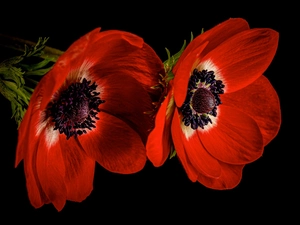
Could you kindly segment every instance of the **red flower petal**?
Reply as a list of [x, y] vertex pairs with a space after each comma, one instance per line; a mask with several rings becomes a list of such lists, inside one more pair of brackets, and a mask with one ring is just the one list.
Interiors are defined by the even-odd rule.
[[39, 123], [40, 119], [40, 110], [38, 109], [39, 103], [39, 99], [38, 99], [40, 91], [37, 90], [32, 96], [31, 101], [32, 102], [27, 109], [26, 114], [21, 124], [19, 131], [19, 141], [17, 147], [15, 166], [17, 166], [20, 160], [24, 159], [24, 169], [26, 180], [26, 185], [29, 199], [32, 205], [36, 208], [38, 208], [45, 204], [50, 202], [50, 201], [44, 192], [42, 188], [37, 174], [36, 163], [37, 159], [36, 154], [37, 156], [38, 143], [40, 138], [40, 134], [37, 134], [36, 128]]
[[[199, 172], [194, 168], [189, 159], [187, 156], [186, 150], [184, 145], [182, 141], [182, 130], [178, 122], [172, 122], [171, 128], [172, 132], [173, 142], [175, 147], [176, 153], [186, 172], [188, 176], [191, 181], [196, 182], [198, 177]], [[177, 110], [175, 110], [173, 121], [175, 120], [179, 120], [179, 115]]]
[[174, 78], [174, 96], [177, 107], [181, 107], [186, 97], [187, 89], [190, 76], [192, 73], [195, 67], [198, 63], [198, 60], [199, 56], [208, 43], [209, 42], [207, 42], [197, 48], [188, 54], [184, 61], [181, 63], [176, 72]]
[[260, 76], [258, 79], [248, 86], [236, 92], [225, 94], [222, 97], [223, 105], [234, 107], [238, 110], [243, 112], [250, 116], [255, 120], [259, 127], [263, 136], [263, 142], [264, 146], [268, 144], [277, 134], [279, 130], [281, 123], [281, 115], [279, 99], [277, 94], [273, 87], [265, 76]]
[[220, 177], [215, 179], [207, 177], [199, 173], [198, 182], [209, 188], [218, 190], [231, 189], [235, 187], [239, 184], [242, 177], [242, 170], [244, 166], [245, 165], [232, 165], [220, 162], [221, 170], [221, 175]]
[[146, 150], [139, 135], [126, 123], [120, 119], [104, 112], [100, 112], [99, 116], [100, 118], [96, 123], [96, 128], [81, 136], [79, 136], [79, 140], [84, 149], [90, 157], [96, 160], [101, 165], [109, 171], [125, 174], [134, 173], [140, 171], [144, 167], [146, 160]]
[[108, 76], [102, 77], [98, 79], [95, 77], [94, 79], [101, 89], [100, 94], [101, 99], [105, 100], [105, 103], [100, 105], [100, 110], [104, 111], [127, 122], [134, 129], [141, 135], [142, 139], [145, 144], [150, 129], [153, 129], [153, 124], [154, 122], [151, 117], [144, 112], [152, 111], [152, 101], [149, 95], [135, 79], [125, 74], [129, 71], [126, 71], [124, 75], [119, 73], [115, 74], [108, 74]]
[[199, 136], [204, 146], [209, 153], [217, 159], [226, 163], [233, 164], [245, 164], [251, 162], [255, 160], [261, 156], [263, 151], [263, 142], [261, 133], [259, 128], [256, 122], [250, 117], [242, 112], [237, 110], [234, 108], [226, 106], [222, 104], [223, 105], [219, 105], [218, 112], [218, 117], [217, 124], [213, 127], [207, 131], [197, 130]]
[[[58, 141], [54, 143], [53, 142], [51, 147], [48, 146], [48, 142], [46, 140], [46, 128], [41, 134], [39, 145], [37, 150], [36, 167], [38, 178], [40, 182], [41, 186], [44, 191], [46, 195], [53, 204], [58, 211], [62, 210], [66, 202], [67, 190], [64, 181], [65, 168], [64, 161], [62, 155], [62, 150], [60, 146]], [[55, 132], [54, 130], [50, 132]]]
[[147, 156], [154, 166], [158, 167], [162, 165], [166, 160], [170, 153], [172, 145], [171, 130], [170, 128], [175, 105], [173, 100], [172, 91], [169, 91], [167, 96], [161, 105], [156, 115], [155, 122], [155, 127], [151, 132], [148, 137], [147, 144], [146, 143]]
[[[95, 29], [84, 35], [72, 43], [69, 47], [59, 58], [55, 64], [53, 68], [60, 67], [66, 70], [70, 71], [75, 69], [76, 71], [81, 66], [85, 58], [87, 49], [103, 36], [103, 32], [100, 32], [100, 28], [95, 28]], [[101, 52], [98, 53], [101, 54]]]
[[30, 138], [28, 137], [30, 133], [34, 134], [36, 133], [35, 129], [36, 128], [31, 125], [30, 125], [34, 119], [32, 121], [32, 116], [34, 113], [37, 117], [35, 117], [35, 124], [39, 122], [39, 118], [38, 116], [40, 111], [40, 109], [41, 95], [43, 91], [43, 87], [42, 85], [38, 85], [35, 89], [35, 90], [30, 99], [30, 104], [29, 104], [18, 130], [18, 141], [16, 150], [15, 167], [19, 164], [21, 160], [25, 157], [26, 151], [28, 147]]
[[88, 46], [94, 43], [100, 38], [104, 35], [102, 35], [103, 32], [100, 33], [101, 27], [100, 29], [99, 27], [94, 29], [82, 36], [71, 44], [65, 52], [65, 53], [62, 57], [61, 55], [61, 59], [67, 58], [69, 59], [73, 59], [77, 58], [77, 54], [80, 54], [84, 52]]
[[40, 97], [42, 97], [39, 107], [42, 110], [46, 109], [47, 106], [53, 96], [53, 95], [61, 86], [65, 81], [66, 77], [67, 77], [69, 72], [68, 68], [61, 67], [59, 63], [59, 61], [57, 61], [57, 62], [51, 70], [45, 75], [42, 78], [39, 82], [37, 86], [38, 88], [40, 85], [42, 92], [41, 90]]
[[[217, 160], [214, 158], [206, 151], [197, 135], [196, 131], [193, 131], [194, 134], [190, 135], [189, 138], [186, 137], [181, 128], [181, 132], [180, 137], [185, 149], [186, 155], [193, 166], [198, 172], [198, 173], [202, 173], [206, 176], [213, 177], [215, 178], [220, 176], [221, 170], [220, 166]], [[179, 126], [179, 127], [183, 126], [178, 115], [178, 110], [176, 110], [175, 113], [173, 121], [175, 127]], [[178, 138], [180, 138], [177, 136], [172, 139]], [[177, 148], [177, 146], [174, 147]]]
[[[157, 84], [160, 78], [159, 73], [164, 74], [163, 64], [152, 48], [144, 43], [143, 39], [130, 33], [117, 31], [102, 32], [97, 28], [73, 43], [68, 49], [57, 61], [51, 71], [42, 78], [33, 94], [27, 115], [21, 127], [21, 132], [17, 149], [16, 166], [23, 158], [29, 197], [34, 207], [39, 207], [46, 203], [52, 202], [58, 210], [62, 209], [66, 200], [81, 201], [91, 192], [92, 186], [95, 162], [86, 156], [77, 145], [70, 140], [61, 142], [50, 140], [55, 131], [49, 126], [47, 118], [43, 118], [43, 113], [51, 99], [63, 85], [68, 83], [77, 74], [88, 77], [91, 73], [104, 82], [104, 100], [119, 104], [114, 106], [107, 103], [103, 110], [107, 110], [111, 115], [102, 112], [96, 129], [80, 137], [81, 143], [89, 155], [97, 159], [99, 163], [110, 171], [122, 173], [131, 173], [139, 171], [144, 167], [146, 160], [146, 152], [144, 144], [152, 124], [151, 119], [143, 112], [152, 110], [152, 101], [159, 98], [161, 91], [150, 87]], [[106, 85], [115, 89], [105, 96]], [[73, 152], [68, 151], [60, 152], [70, 145]], [[110, 80], [107, 75], [118, 77]], [[97, 67], [92, 67], [97, 63]], [[125, 108], [117, 108], [121, 106]]]
[[73, 201], [80, 202], [84, 200], [91, 192], [93, 188], [94, 173], [95, 167], [95, 161], [88, 157], [87, 156], [83, 149], [79, 146], [79, 142], [75, 138], [71, 138], [67, 141], [65, 135], [60, 135], [60, 146], [62, 151], [62, 155], [65, 167], [65, 183], [67, 191], [67, 199]]
[[119, 31], [114, 31], [98, 32], [100, 29], [95, 29], [72, 44], [68, 49], [58, 60], [50, 72], [44, 76], [39, 85], [43, 85], [47, 83], [47, 89], [44, 90], [43, 97], [43, 101], [41, 104], [41, 109], [45, 108], [53, 95], [62, 85], [71, 72], [80, 70], [84, 64], [97, 65], [92, 72], [99, 77], [111, 74], [115, 75], [120, 74], [128, 75], [139, 81], [147, 92], [152, 94], [153, 100], [157, 100], [161, 94], [160, 90], [150, 88], [157, 85], [160, 77], [159, 74], [164, 74], [164, 70], [163, 63], [155, 52], [150, 46], [143, 42], [143, 39], [131, 33]]
[[39, 181], [36, 168], [36, 160], [37, 148], [33, 149], [35, 150], [30, 151], [30, 154], [26, 153], [24, 160], [24, 169], [26, 180], [26, 186], [29, 199], [33, 207], [38, 208], [45, 204], [50, 202], [50, 201], [44, 192]]
[[30, 127], [31, 115], [32, 107], [29, 107], [32, 105], [30, 105], [27, 110], [23, 118], [18, 130], [18, 140], [16, 149], [15, 166], [16, 168], [22, 159], [23, 160], [25, 156], [27, 147], [24, 146], [28, 146], [28, 140], [29, 142], [28, 136]]
[[165, 74], [162, 62], [154, 50], [150, 46], [143, 42], [143, 39], [133, 34], [126, 32], [106, 31], [101, 33], [104, 36], [95, 43], [96, 44], [90, 46], [86, 53], [85, 58], [93, 62], [96, 62], [93, 72], [99, 76], [106, 76], [110, 74], [116, 75], [119, 74], [125, 74], [134, 78], [142, 85], [147, 92], [152, 94], [157, 97], [160, 93], [156, 90], [150, 87], [157, 85], [160, 78], [159, 74]]
[[[72, 44], [58, 59], [51, 70], [44, 76], [39, 83], [38, 86], [45, 86], [43, 93], [43, 100], [40, 107], [42, 110], [46, 108], [52, 97], [54, 93], [58, 91], [62, 86], [71, 72], [78, 71], [86, 61], [86, 50], [89, 45], [97, 40], [101, 36], [99, 30], [101, 29], [97, 28], [83, 36]], [[93, 62], [88, 61], [92, 64]]]
[[219, 71], [215, 71], [217, 77], [220, 75], [218, 79], [221, 79], [225, 85], [225, 92], [227, 93], [236, 91], [248, 85], [261, 76], [270, 64], [276, 52], [278, 43], [278, 32], [271, 29], [252, 29], [250, 30], [244, 31], [232, 37], [204, 56], [201, 62], [212, 61], [214, 65], [216, 65]]
[[174, 68], [174, 72], [176, 72], [177, 68], [183, 60], [187, 60], [185, 58], [188, 54], [199, 46], [203, 44], [208, 41], [209, 42], [206, 48], [204, 49], [202, 54], [206, 54], [210, 51], [229, 38], [238, 33], [242, 31], [250, 29], [249, 28], [249, 26], [246, 20], [239, 18], [231, 18], [214, 27], [197, 36], [192, 42], [188, 44]]

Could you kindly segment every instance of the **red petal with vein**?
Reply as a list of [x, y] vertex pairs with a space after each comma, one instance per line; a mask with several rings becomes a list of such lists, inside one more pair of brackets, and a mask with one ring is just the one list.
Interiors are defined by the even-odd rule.
[[32, 154], [26, 154], [24, 158], [24, 169], [26, 180], [26, 186], [29, 199], [33, 207], [38, 208], [45, 204], [50, 202], [48, 198], [45, 194], [41, 187], [37, 173], [36, 166], [36, 160], [37, 148], [36, 148], [32, 151], [29, 152]]
[[199, 173], [198, 182], [209, 188], [218, 190], [231, 189], [235, 187], [239, 184], [242, 177], [242, 172], [244, 165], [232, 165], [220, 162], [221, 170], [222, 172], [220, 177], [215, 179], [207, 177]]
[[198, 61], [199, 56], [208, 43], [209, 42], [207, 42], [195, 49], [194, 51], [190, 52], [183, 62], [182, 62], [174, 75], [174, 96], [177, 107], [181, 107], [186, 97], [187, 89], [189, 80], [192, 73], [194, 69], [197, 65], [199, 61], [199, 59]]
[[91, 61], [96, 63], [97, 67], [96, 69], [98, 76], [105, 76], [111, 74], [126, 74], [134, 78], [139, 82], [148, 93], [152, 93], [154, 96], [159, 97], [158, 90], [153, 89], [150, 87], [157, 85], [160, 77], [159, 74], [164, 74], [164, 68], [162, 62], [154, 50], [150, 46], [143, 42], [143, 39], [133, 34], [125, 32], [118, 32], [120, 33], [106, 31], [101, 33], [106, 35], [97, 41], [94, 45], [87, 49], [86, 56]]
[[50, 201], [41, 186], [40, 180], [38, 176], [37, 167], [38, 160], [37, 158], [39, 141], [44, 137], [37, 133], [37, 128], [42, 126], [41, 123], [41, 112], [40, 105], [44, 91], [47, 78], [46, 78], [36, 87], [34, 92], [31, 98], [30, 103], [25, 116], [21, 124], [19, 132], [19, 140], [17, 148], [16, 165], [22, 159], [23, 154], [24, 160], [24, 170], [26, 178], [26, 183], [29, 199], [32, 205], [36, 208], [40, 208], [43, 204], [50, 203]]
[[98, 26], [98, 28], [96, 28], [87, 33], [72, 43], [65, 52], [60, 58], [61, 59], [69, 58], [70, 59], [74, 59], [79, 55], [77, 54], [81, 54], [85, 51], [88, 46], [94, 43], [100, 38], [104, 35], [102, 35], [103, 32], [100, 33], [100, 29], [101, 30]]
[[[39, 106], [41, 99], [41, 94], [42, 96], [44, 86], [42, 85], [38, 85], [35, 89], [30, 99], [30, 104], [29, 104], [18, 130], [18, 141], [16, 151], [15, 168], [25, 156], [27, 148], [29, 140], [28, 136], [30, 132], [36, 133], [35, 130], [30, 131], [30, 129], [36, 129], [30, 125], [32, 120], [32, 114], [34, 114], [40, 110]], [[35, 123], [39, 123], [39, 119], [37, 116]]]
[[188, 54], [188, 53], [192, 51], [199, 46], [208, 41], [209, 42], [206, 48], [204, 49], [202, 54], [206, 54], [210, 51], [229, 38], [238, 33], [249, 29], [249, 26], [246, 20], [239, 18], [231, 18], [227, 20], [210, 29], [199, 35], [189, 43], [175, 66], [173, 71], [176, 72], [177, 68], [182, 61], [186, 59], [185, 58]]
[[280, 104], [278, 96], [276, 92], [273, 87], [269, 81], [265, 76], [258, 77], [258, 79], [248, 86], [236, 92], [225, 94], [221, 97], [223, 104], [231, 107], [235, 107], [237, 111], [238, 110], [243, 112], [250, 116], [255, 120], [259, 127], [263, 136], [263, 142], [264, 146], [268, 144], [277, 134], [280, 128], [281, 122], [281, 115]]
[[15, 167], [17, 167], [21, 160], [24, 160], [24, 171], [26, 179], [26, 184], [28, 196], [31, 203], [33, 207], [38, 208], [42, 206], [45, 203], [49, 202], [48, 198], [45, 195], [40, 185], [36, 170], [36, 154], [38, 143], [39, 137], [34, 136], [36, 133], [35, 126], [31, 125], [31, 123], [36, 124], [39, 122], [39, 116], [40, 112], [37, 107], [38, 97], [40, 93], [41, 86], [37, 86], [34, 93], [32, 94], [29, 106], [28, 107], [18, 130], [18, 141], [16, 150]]
[[[193, 166], [199, 173], [203, 173], [205, 176], [214, 177], [214, 178], [219, 177], [221, 172], [220, 167], [220, 166], [217, 160], [210, 155], [203, 146], [199, 139], [195, 130], [193, 130], [193, 134], [187, 139], [185, 135], [181, 129], [181, 139], [185, 149], [186, 155]], [[178, 117], [178, 116], [175, 115], [173, 122], [176, 126], [180, 126], [180, 127], [184, 126]], [[177, 109], [176, 112], [178, 112]]]
[[100, 95], [101, 99], [105, 100], [105, 103], [100, 105], [100, 110], [112, 115], [126, 122], [135, 130], [140, 134], [144, 143], [145, 143], [150, 130], [153, 129], [153, 119], [147, 114], [144, 113], [152, 110], [152, 101], [149, 95], [135, 79], [125, 74], [130, 71], [124, 71], [123, 75], [119, 72], [115, 74], [109, 74], [109, 76], [102, 77], [99, 79], [95, 78], [96, 83], [98, 83], [101, 87]]
[[183, 143], [185, 147], [186, 154], [193, 166], [198, 172], [203, 174], [206, 176], [212, 177], [216, 178], [220, 176], [221, 172], [221, 169], [218, 161], [209, 154], [203, 146], [195, 132], [189, 139], [186, 139], [184, 135], [182, 133], [182, 137]]
[[22, 159], [23, 160], [25, 156], [27, 149], [29, 139], [28, 136], [30, 128], [31, 117], [32, 109], [31, 105], [29, 105], [28, 109], [27, 109], [25, 114], [20, 125], [18, 129], [18, 140], [16, 149], [15, 166], [16, 168]]
[[68, 76], [69, 70], [68, 68], [64, 68], [60, 66], [59, 61], [57, 61], [54, 67], [45, 75], [42, 78], [39, 82], [37, 86], [47, 87], [43, 88], [42, 99], [42, 101], [40, 105], [40, 109], [42, 110], [46, 109], [47, 106], [51, 99], [53, 95], [61, 86], [65, 81], [66, 77]]
[[171, 129], [171, 123], [175, 105], [173, 101], [172, 91], [169, 91], [169, 93], [160, 107], [156, 115], [155, 122], [155, 127], [151, 132], [148, 137], [147, 144], [146, 143], [147, 156], [154, 166], [158, 167], [162, 165], [166, 160], [169, 155], [172, 146]]
[[188, 176], [191, 181], [196, 182], [198, 177], [198, 173], [199, 173], [193, 166], [189, 160], [186, 154], [186, 150], [182, 140], [182, 131], [178, 121], [180, 120], [179, 115], [177, 110], [175, 110], [173, 118], [173, 121], [176, 120], [175, 122], [172, 122], [172, 126], [171, 127], [173, 142], [175, 147], [176, 153], [186, 172]]
[[94, 42], [101, 36], [99, 30], [101, 29], [97, 28], [83, 36], [72, 44], [58, 59], [51, 70], [42, 78], [38, 85], [38, 86], [45, 85], [48, 87], [44, 91], [43, 96], [43, 100], [41, 104], [41, 109], [45, 109], [54, 93], [60, 88], [65, 81], [71, 71], [79, 69], [86, 57], [85, 53], [87, 46]]
[[146, 151], [144, 146], [140, 137], [130, 126], [120, 119], [104, 112], [101, 112], [97, 115], [101, 118], [96, 123], [96, 128], [90, 131], [86, 135], [79, 136], [79, 140], [88, 155], [109, 171], [118, 173], [127, 174], [138, 172], [143, 168], [146, 162]]
[[219, 69], [218, 73], [221, 75], [222, 80], [225, 84], [225, 89], [226, 93], [233, 92], [245, 87], [256, 80], [268, 67], [273, 59], [274, 56], [277, 49], [279, 33], [271, 29], [252, 29], [250, 30], [244, 31], [232, 37], [207, 54], [201, 61], [211, 60]]
[[[70, 45], [68, 49], [60, 56], [54, 67], [60, 67], [70, 71], [71, 70], [67, 68], [75, 69], [73, 68], [78, 69], [84, 60], [84, 59], [87, 55], [86, 54], [87, 48], [89, 48], [89, 46], [93, 46], [94, 43], [102, 37], [104, 36], [103, 33], [105, 32], [100, 32], [100, 28], [95, 28], [95, 29], [84, 35]], [[100, 51], [99, 54], [103, 54]]]
[[[64, 206], [66, 202], [67, 190], [64, 182], [65, 166], [64, 161], [62, 155], [62, 150], [60, 146], [58, 141], [49, 148], [46, 139], [46, 135], [50, 135], [45, 130], [41, 133], [41, 137], [37, 151], [36, 168], [38, 176], [41, 186], [44, 191], [46, 195], [53, 204], [58, 211], [61, 211]], [[58, 132], [56, 131], [50, 131], [53, 132]]]
[[[36, 108], [36, 104], [32, 103], [31, 105], [32, 109], [31, 119], [30, 123], [31, 123], [26, 132], [26, 136], [22, 146], [18, 146], [18, 148], [23, 148], [24, 156], [24, 169], [26, 180], [26, 185], [29, 199], [32, 205], [36, 208], [38, 208], [45, 204], [50, 202], [50, 201], [44, 192], [41, 186], [40, 181], [38, 177], [37, 170], [37, 154], [39, 142], [43, 137], [37, 136], [36, 132], [36, 128], [40, 121], [40, 111]], [[37, 103], [38, 106], [38, 100]]]
[[67, 199], [73, 201], [80, 202], [87, 198], [90, 194], [93, 189], [93, 185], [95, 165], [95, 160], [88, 157], [84, 151], [79, 145], [78, 141], [74, 138], [66, 139], [65, 135], [60, 135], [60, 144], [62, 151], [62, 156], [64, 161], [65, 167], [65, 183], [67, 191]]
[[24, 159], [24, 169], [26, 180], [26, 186], [29, 199], [33, 207], [38, 208], [50, 202], [49, 198], [47, 197], [41, 186], [38, 176], [36, 166], [36, 161], [37, 149], [33, 150], [33, 155], [27, 155]]
[[207, 131], [197, 130], [199, 136], [204, 146], [209, 153], [217, 159], [224, 162], [231, 164], [245, 164], [251, 162], [255, 160], [261, 156], [263, 152], [263, 139], [259, 128], [256, 122], [249, 116], [242, 112], [237, 110], [234, 108], [223, 105], [219, 105], [218, 112], [218, 117], [217, 124], [213, 127]]

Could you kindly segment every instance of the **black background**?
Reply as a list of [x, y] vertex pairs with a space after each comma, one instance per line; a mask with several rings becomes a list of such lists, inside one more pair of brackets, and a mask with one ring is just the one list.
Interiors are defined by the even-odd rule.
[[201, 3], [184, 1], [184, 4], [180, 3], [148, 4], [140, 2], [139, 4], [121, 3], [89, 3], [85, 1], [66, 5], [56, 5], [20, 3], [2, 5], [0, 32], [35, 41], [40, 37], [50, 37], [48, 45], [64, 51], [76, 39], [95, 28], [100, 27], [104, 30], [116, 29], [132, 32], [142, 37], [156, 51], [163, 61], [167, 58], [165, 46], [174, 54], [181, 48], [184, 39], [189, 40], [191, 31], [195, 36], [200, 34], [202, 27], [206, 30], [231, 17], [241, 17], [247, 20], [251, 27], [267, 27], [278, 31], [280, 35], [278, 51], [271, 65], [265, 73], [277, 91], [280, 98], [282, 111], [282, 124], [279, 134], [265, 149], [263, 157], [245, 167], [242, 180], [235, 189], [224, 191], [218, 191], [207, 189], [199, 183], [191, 183], [179, 162], [176, 158], [168, 161], [161, 168], [155, 168], [149, 162], [140, 173], [128, 175], [111, 174], [97, 164], [94, 181], [94, 190], [86, 200], [80, 203], [67, 202], [63, 210], [58, 213], [51, 203], [36, 210], [31, 206], [27, 196], [23, 164], [14, 169], [14, 163], [17, 131], [15, 122], [11, 118], [10, 103], [1, 96], [1, 133], [0, 137], [1, 145], [1, 194], [2, 218], [6, 217], [13, 222], [27, 218], [31, 221], [69, 221], [83, 217], [88, 220], [95, 217], [95, 222], [108, 224], [119, 221], [137, 221], [141, 224], [152, 221], [177, 221], [181, 218], [199, 223], [222, 221], [244, 223], [264, 219], [272, 222], [282, 218], [285, 222], [296, 217], [299, 207], [297, 190], [299, 186], [296, 182], [299, 176], [296, 157], [299, 146], [292, 144], [292, 125], [296, 126], [295, 134], [299, 133], [296, 110], [297, 96], [291, 93], [297, 88], [296, 78], [297, 68], [288, 60], [293, 57], [287, 44], [291, 44], [291, 26], [294, 20], [294, 6], [288, 4], [266, 5], [244, 3], [238, 4]]

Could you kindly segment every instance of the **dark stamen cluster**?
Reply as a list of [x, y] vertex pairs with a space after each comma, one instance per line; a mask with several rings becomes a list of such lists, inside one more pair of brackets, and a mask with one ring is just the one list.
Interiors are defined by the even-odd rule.
[[97, 116], [98, 112], [100, 112], [98, 106], [106, 101], [101, 100], [99, 96], [100, 92], [95, 91], [97, 86], [95, 83], [91, 84], [91, 81], [87, 81], [85, 78], [80, 82], [72, 83], [66, 90], [62, 91], [57, 99], [51, 102], [48, 107], [48, 111], [53, 119], [54, 124], [55, 122], [54, 130], [58, 130], [61, 134], [64, 133], [68, 139], [72, 136], [82, 135], [83, 133], [87, 133], [86, 129], [92, 130], [95, 126], [95, 120], [99, 119]]
[[[191, 126], [191, 128], [195, 130], [199, 127], [203, 128], [209, 123], [213, 123], [209, 116], [210, 115], [217, 117], [217, 106], [222, 103], [219, 95], [224, 93], [223, 89], [225, 86], [221, 80], [216, 80], [215, 78], [214, 71], [210, 71], [204, 70], [200, 71], [195, 68], [189, 80], [186, 98], [183, 104], [180, 109], [182, 113], [183, 117], [182, 121], [183, 121], [185, 126]], [[192, 102], [197, 102], [200, 104], [206, 102], [212, 104], [212, 99], [203, 99], [207, 101], [201, 101], [198, 99], [205, 98], [212, 98], [211, 96], [215, 97], [213, 100], [214, 104], [209, 106], [210, 105], [198, 106], [192, 107]], [[200, 108], [210, 108], [205, 112], [199, 111]], [[205, 89], [205, 91], [196, 91], [201, 88]], [[210, 93], [206, 93], [208, 90]]]

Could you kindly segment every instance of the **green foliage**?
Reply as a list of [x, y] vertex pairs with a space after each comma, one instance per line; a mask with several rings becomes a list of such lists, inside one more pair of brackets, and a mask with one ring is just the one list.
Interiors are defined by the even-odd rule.
[[12, 117], [16, 121], [18, 128], [20, 124], [28, 106], [31, 96], [36, 85], [42, 76], [46, 74], [52, 67], [54, 63], [52, 58], [41, 58], [46, 43], [49, 38], [39, 38], [36, 44], [32, 46], [25, 45], [23, 54], [18, 56], [13, 57], [0, 62], [0, 93], [7, 99], [11, 102]]
[[[170, 51], [166, 48], [165, 47], [167, 54], [168, 58], [164, 63], [164, 67], [166, 74], [167, 78], [166, 79], [167, 82], [173, 79], [174, 77], [174, 75], [172, 71], [173, 68], [179, 59], [186, 46], [186, 40], [184, 40], [184, 42], [181, 48], [178, 52], [171, 56]], [[193, 35], [191, 32], [191, 42], [193, 39]]]

